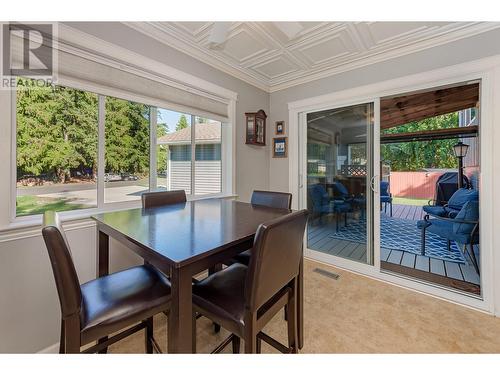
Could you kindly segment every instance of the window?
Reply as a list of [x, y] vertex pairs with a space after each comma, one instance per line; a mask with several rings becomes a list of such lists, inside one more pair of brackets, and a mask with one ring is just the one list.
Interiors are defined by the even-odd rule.
[[158, 186], [160, 190], [185, 190], [186, 194], [191, 194], [191, 182], [192, 178], [191, 157], [191, 115], [181, 113], [164, 109], [158, 109], [157, 121], [158, 127], [158, 146], [161, 150], [156, 154], [161, 160], [165, 160], [163, 169], [158, 175]]
[[142, 193], [149, 190], [150, 144], [150, 107], [146, 105], [112, 97], [106, 97], [105, 108], [105, 172], [104, 176], [105, 188], [104, 199], [106, 203], [127, 201], [140, 199]]
[[[157, 157], [164, 165], [164, 171], [158, 171], [158, 185], [160, 189], [173, 190], [183, 189], [189, 194], [201, 195], [218, 193], [222, 192], [221, 124], [220, 122], [204, 118], [158, 108], [158, 142]], [[195, 140], [193, 145], [193, 129]]]
[[96, 178], [97, 174], [98, 106], [98, 95], [61, 86], [36, 86], [33, 80], [19, 78], [16, 96], [16, 161], [17, 167], [16, 216], [22, 216], [42, 213], [47, 210], [65, 211], [76, 209], [97, 207], [97, 191]]
[[218, 193], [222, 191], [222, 171], [221, 148], [222, 139], [221, 134], [221, 123], [216, 121], [210, 120], [196, 116], [195, 125], [195, 194], [200, 195]]
[[[222, 193], [223, 162], [222, 134], [224, 129], [221, 122], [115, 97], [106, 96], [62, 86], [35, 87], [30, 79], [19, 79], [16, 101], [17, 146], [16, 151], [17, 182], [16, 193], [16, 217], [42, 213], [47, 210], [64, 211], [87, 208], [94, 208], [116, 203], [140, 200], [142, 193], [151, 190], [185, 190], [187, 195], [201, 195]], [[99, 160], [103, 161], [102, 166], [97, 165]]]

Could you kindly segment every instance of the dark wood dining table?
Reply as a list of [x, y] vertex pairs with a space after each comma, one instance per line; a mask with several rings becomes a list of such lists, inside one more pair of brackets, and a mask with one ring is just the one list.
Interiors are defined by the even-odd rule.
[[[171, 309], [168, 315], [168, 353], [190, 353], [195, 352], [192, 327], [192, 277], [231, 258], [237, 254], [252, 247], [255, 234], [259, 224], [289, 213], [288, 209], [277, 209], [226, 199], [205, 199], [183, 203], [145, 209], [138, 208], [95, 215], [93, 219], [97, 222], [98, 239], [97, 250], [97, 277], [109, 274], [109, 236], [124, 244], [135, 253], [170, 277], [172, 298]], [[303, 289], [302, 272], [303, 266], [301, 261], [299, 281], [298, 315], [299, 319], [299, 348], [303, 347]]]

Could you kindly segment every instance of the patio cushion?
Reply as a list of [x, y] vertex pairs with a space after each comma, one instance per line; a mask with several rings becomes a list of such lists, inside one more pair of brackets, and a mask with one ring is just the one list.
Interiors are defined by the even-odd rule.
[[438, 206], [426, 205], [422, 207], [424, 211], [425, 212], [433, 216], [435, 216], [444, 217], [448, 215], [448, 213], [446, 209], [442, 206]]
[[325, 188], [321, 185], [319, 184], [315, 184], [308, 187], [308, 191], [313, 205], [313, 211], [320, 212], [324, 212], [326, 211], [322, 211], [322, 207], [330, 205], [329, 204], [329, 198]]
[[[479, 220], [479, 201], [470, 201], [465, 203], [465, 204], [455, 218], [456, 220], [477, 221]], [[476, 224], [461, 223], [453, 223], [453, 231], [458, 234], [470, 234], [473, 230]]]
[[470, 242], [470, 232], [466, 234], [464, 232], [463, 234], [455, 233], [453, 229], [454, 224], [453, 222], [437, 219], [431, 219], [427, 221], [423, 220], [417, 221], [417, 227], [420, 229], [426, 228], [427, 231], [438, 235], [446, 239], [455, 241], [461, 244], [465, 244]]
[[336, 190], [342, 197], [346, 197], [349, 196], [349, 193], [347, 189], [343, 184], [339, 182], [336, 182], [333, 184]]
[[381, 197], [384, 196], [390, 196], [389, 189], [390, 185], [389, 182], [385, 181], [381, 181], [380, 184], [380, 193]]
[[380, 198], [381, 202], [392, 202], [392, 197], [388, 196], [381, 196]]
[[451, 196], [448, 202], [448, 207], [457, 211], [461, 210], [465, 203], [469, 201], [479, 201], [479, 191], [471, 189], [460, 188]]

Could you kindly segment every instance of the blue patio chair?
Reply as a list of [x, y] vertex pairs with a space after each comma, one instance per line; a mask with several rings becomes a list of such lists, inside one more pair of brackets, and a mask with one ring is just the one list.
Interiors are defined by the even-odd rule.
[[467, 201], [454, 218], [437, 216], [431, 219], [429, 215], [426, 215], [423, 220], [417, 221], [417, 226], [421, 231], [421, 255], [425, 255], [425, 244], [427, 231], [438, 235], [447, 240], [448, 250], [450, 250], [452, 240], [463, 246], [464, 255], [469, 249], [469, 255], [478, 274], [479, 274], [479, 266], [475, 255], [473, 246], [479, 243], [479, 201]]
[[339, 223], [338, 216], [342, 213], [344, 213], [345, 220], [345, 224], [347, 227], [347, 213], [351, 211], [351, 206], [347, 203], [340, 200], [334, 200], [330, 198], [324, 186], [320, 184], [316, 184], [308, 186], [308, 192], [312, 206], [312, 213], [318, 215], [321, 223], [324, 214], [335, 214], [336, 226], [337, 232], [339, 227]]
[[350, 194], [346, 187], [341, 183], [341, 182], [337, 181], [332, 184], [334, 191], [335, 200], [339, 200], [350, 205], [350, 206], [360, 210], [361, 212], [361, 218], [364, 218], [365, 215], [366, 199], [364, 196], [357, 196]]
[[389, 204], [390, 208], [390, 215], [392, 218], [393, 214], [393, 209], [392, 202], [393, 200], [392, 195], [389, 191], [390, 187], [390, 183], [386, 181], [381, 181], [380, 184], [380, 192], [381, 210], [382, 208], [382, 202], [384, 205], [384, 213], [388, 212], [387, 211], [387, 204]]
[[464, 205], [466, 203], [470, 201], [479, 201], [479, 191], [474, 189], [460, 188], [451, 196], [447, 204], [443, 205], [437, 205], [435, 201], [431, 200], [428, 202], [429, 204], [423, 207], [424, 212], [432, 216], [437, 217], [446, 217], [453, 218], [457, 215]]

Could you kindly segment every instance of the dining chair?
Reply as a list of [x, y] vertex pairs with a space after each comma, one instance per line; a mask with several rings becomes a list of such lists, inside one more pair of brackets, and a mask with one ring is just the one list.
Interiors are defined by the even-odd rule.
[[[283, 353], [298, 353], [298, 344], [297, 311], [296, 307], [298, 278], [300, 262], [303, 255], [303, 240], [308, 214], [307, 210], [301, 210], [286, 215], [260, 225], [256, 233], [251, 260], [248, 266], [236, 263], [206, 278], [193, 286], [193, 306], [194, 314], [198, 313], [210, 319], [230, 331], [231, 335], [218, 346], [212, 353], [219, 353], [231, 342], [234, 354], [239, 352], [241, 337], [245, 341], [245, 353], [259, 353], [262, 339]], [[284, 306], [287, 310], [288, 347], [260, 331]]]
[[[253, 205], [267, 206], [266, 207], [286, 209], [291, 209], [292, 198], [292, 194], [283, 192], [264, 191], [256, 190], [252, 192], [251, 203]], [[231, 263], [237, 262], [242, 264], [249, 265], [251, 254], [251, 248], [239, 254], [234, 257]]]
[[143, 208], [156, 207], [166, 205], [186, 202], [186, 195], [184, 190], [173, 190], [171, 191], [167, 191], [147, 192], [142, 194], [142, 204]]
[[[42, 233], [48, 252], [57, 289], [61, 311], [61, 320], [60, 353], [105, 353], [108, 346], [140, 330], [145, 329], [145, 345], [147, 353], [153, 353], [153, 347], [158, 352], [162, 352], [153, 336], [153, 315], [169, 310], [171, 287], [167, 278], [160, 272], [148, 265], [134, 267], [89, 281], [80, 285], [66, 237], [57, 214], [53, 212], [45, 212]], [[97, 343], [81, 351], [81, 347], [96, 341]]]

